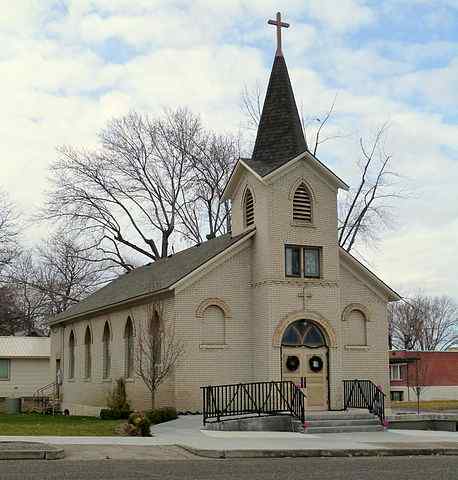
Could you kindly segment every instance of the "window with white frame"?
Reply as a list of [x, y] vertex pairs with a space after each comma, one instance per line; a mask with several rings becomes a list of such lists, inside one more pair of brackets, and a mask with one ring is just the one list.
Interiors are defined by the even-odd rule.
[[394, 364], [390, 365], [390, 376], [391, 380], [402, 380], [402, 364]]
[[321, 278], [321, 248], [317, 247], [286, 245], [285, 248], [285, 273], [286, 277]]

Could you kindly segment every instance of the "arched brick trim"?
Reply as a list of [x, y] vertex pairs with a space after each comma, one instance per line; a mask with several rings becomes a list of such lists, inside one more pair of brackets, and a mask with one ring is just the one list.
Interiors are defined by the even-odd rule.
[[91, 344], [94, 344], [94, 335], [92, 325], [89, 321], [87, 322], [85, 322], [83, 326], [83, 336], [84, 340], [86, 339], [86, 335], [87, 329], [89, 329], [91, 341]]
[[305, 319], [313, 322], [320, 326], [325, 335], [327, 344], [329, 348], [337, 348], [337, 337], [333, 328], [327, 320], [323, 316], [316, 312], [310, 311], [296, 311], [286, 316], [284, 319], [280, 321], [275, 329], [273, 336], [273, 346], [280, 347], [283, 334], [289, 324], [297, 320]]
[[105, 318], [103, 321], [102, 330], [102, 334], [100, 338], [100, 341], [103, 342], [103, 336], [105, 329], [105, 325], [108, 324], [109, 331], [110, 337], [110, 342], [112, 342], [114, 337], [114, 331], [111, 322], [110, 318]]
[[304, 177], [300, 177], [294, 182], [290, 188], [289, 195], [289, 200], [292, 202], [296, 191], [299, 186], [303, 183], [307, 188], [308, 189], [311, 196], [312, 204], [312, 208], [313, 210], [315, 204], [317, 201], [316, 196], [313, 189], [308, 180], [307, 181]]
[[132, 336], [135, 337], [136, 335], [136, 326], [134, 318], [132, 314], [129, 314], [126, 318], [124, 324], [123, 330], [122, 332], [123, 338], [126, 338], [125, 335], [127, 325], [129, 320], [131, 321], [132, 329]]
[[242, 192], [240, 199], [240, 205], [243, 210], [244, 205], [244, 201], [247, 190], [250, 190], [251, 194], [253, 198], [254, 204], [256, 204], [256, 197], [254, 188], [249, 182], [245, 183], [243, 187]]
[[342, 314], [341, 319], [342, 321], [346, 321], [349, 317], [350, 313], [355, 310], [357, 310], [361, 312], [364, 316], [366, 320], [367, 321], [371, 321], [371, 316], [369, 311], [367, 307], [362, 304], [358, 303], [352, 303], [348, 305], [347, 305], [343, 311]]
[[222, 300], [218, 298], [209, 298], [200, 303], [200, 304], [196, 310], [196, 317], [203, 320], [203, 316], [206, 309], [211, 306], [217, 306], [223, 311], [225, 319], [231, 318], [231, 312], [229, 306]]

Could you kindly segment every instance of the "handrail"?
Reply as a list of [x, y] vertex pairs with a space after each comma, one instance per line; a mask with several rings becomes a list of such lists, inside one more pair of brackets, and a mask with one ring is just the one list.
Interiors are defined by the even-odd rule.
[[382, 425], [385, 423], [385, 395], [380, 388], [375, 385], [372, 381], [355, 379], [356, 380], [344, 380], [344, 409], [351, 408], [367, 408], [369, 412], [374, 414], [379, 418]]
[[305, 395], [292, 381], [272, 381], [270, 382], [258, 382], [208, 386], [201, 387], [202, 391], [203, 421], [204, 425], [210, 418], [217, 422], [221, 421], [223, 417], [230, 417], [254, 414], [259, 416], [264, 415], [275, 415], [287, 412], [304, 423], [305, 419]]
[[43, 412], [47, 411], [48, 408], [51, 404], [54, 415], [56, 396], [58, 395], [58, 385], [56, 381], [51, 383], [37, 389], [33, 395], [34, 401], [37, 407]]

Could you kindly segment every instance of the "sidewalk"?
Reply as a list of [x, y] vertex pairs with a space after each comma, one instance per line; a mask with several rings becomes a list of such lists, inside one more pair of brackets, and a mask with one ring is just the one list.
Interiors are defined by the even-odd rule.
[[66, 445], [159, 446], [177, 446], [197, 455], [214, 458], [313, 456], [430, 455], [435, 454], [458, 455], [458, 432], [423, 431], [417, 430], [388, 430], [383, 432], [326, 434], [305, 434], [285, 432], [230, 432], [202, 431], [201, 416], [183, 416], [176, 420], [152, 427], [153, 437], [148, 438], [136, 437], [0, 437], [0, 441], [37, 441], [57, 445]]

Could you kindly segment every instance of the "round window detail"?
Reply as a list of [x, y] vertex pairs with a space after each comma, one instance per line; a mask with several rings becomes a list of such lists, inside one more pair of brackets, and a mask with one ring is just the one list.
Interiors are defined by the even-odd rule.
[[321, 357], [314, 355], [309, 360], [309, 366], [311, 371], [316, 373], [320, 372], [323, 368], [323, 361]]
[[295, 371], [298, 369], [300, 362], [298, 357], [294, 355], [291, 355], [287, 357], [286, 364], [286, 368], [290, 371]]

